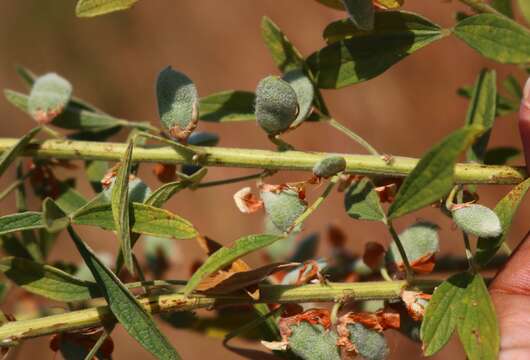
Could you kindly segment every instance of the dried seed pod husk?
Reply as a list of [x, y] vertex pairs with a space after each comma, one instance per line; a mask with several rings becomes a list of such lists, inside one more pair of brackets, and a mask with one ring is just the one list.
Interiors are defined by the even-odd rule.
[[197, 123], [199, 97], [195, 86], [191, 79], [184, 74], [168, 67], [160, 72], [157, 80], [156, 89], [158, 108], [160, 119], [164, 127], [172, 138], [182, 142], [186, 142], [188, 138], [196, 127]]
[[313, 168], [313, 174], [318, 177], [328, 178], [334, 175], [345, 170], [346, 166], [346, 160], [341, 156], [330, 156], [323, 159], [316, 164]]
[[467, 233], [478, 237], [485, 238], [498, 237], [502, 232], [502, 227], [498, 216], [490, 209], [484, 206], [476, 204], [467, 204], [462, 206], [456, 205], [452, 211], [453, 220], [460, 229]]
[[261, 128], [265, 130], [270, 135], [277, 135], [287, 130], [296, 119], [299, 111], [299, 109], [296, 92], [287, 82], [275, 76], [269, 76], [260, 81], [256, 90], [256, 101], [255, 112], [257, 121]]

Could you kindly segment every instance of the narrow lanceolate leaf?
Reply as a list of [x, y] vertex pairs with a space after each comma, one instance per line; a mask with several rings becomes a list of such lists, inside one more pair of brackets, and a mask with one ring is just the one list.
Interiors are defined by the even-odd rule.
[[134, 272], [134, 268], [132, 256], [131, 242], [130, 219], [129, 208], [130, 210], [129, 197], [129, 177], [131, 170], [132, 162], [131, 162], [134, 145], [134, 139], [131, 139], [125, 152], [113, 186], [112, 196], [111, 201], [112, 213], [116, 230], [121, 246], [121, 250], [124, 255], [124, 263], [129, 271]]
[[45, 124], [50, 122], [64, 110], [72, 95], [72, 85], [66, 80], [54, 73], [50, 73], [37, 78], [32, 88], [28, 101], [28, 109], [31, 116], [39, 123]]
[[178, 140], [186, 140], [195, 128], [198, 115], [199, 98], [196, 87], [190, 78], [183, 73], [175, 70], [168, 66], [161, 71], [157, 79], [156, 87], [157, 101], [160, 120], [171, 136]]
[[499, 202], [494, 209], [501, 223], [502, 232], [498, 237], [490, 238], [479, 238], [477, 244], [477, 248], [475, 256], [475, 260], [479, 265], [484, 266], [492, 259], [507, 237], [511, 227], [513, 219], [522, 201], [530, 187], [530, 180], [529, 178], [515, 187], [502, 199]]
[[374, 26], [374, 14], [375, 12], [374, 7], [373, 0], [342, 0], [343, 3], [347, 11], [352, 22], [358, 29], [366, 31], [371, 31]]
[[[190, 222], [166, 210], [143, 204], [137, 203], [133, 203], [130, 209], [130, 228], [132, 232], [156, 236], [166, 237], [178, 239], [187, 239], [197, 236], [197, 231]], [[110, 204], [101, 204], [84, 208], [72, 215], [72, 221], [74, 224], [95, 226], [110, 230], [115, 230], [115, 225]]]
[[41, 264], [24, 258], [8, 257], [0, 260], [0, 271], [9, 279], [19, 286], [32, 293], [54, 300], [66, 302], [79, 301], [86, 300], [101, 294], [95, 283], [82, 280], [52, 266]]
[[505, 147], [496, 147], [488, 149], [485, 154], [484, 159], [484, 163], [487, 165], [504, 165], [516, 158], [521, 154], [520, 150], [514, 147], [507, 146]]
[[299, 52], [275, 23], [267, 17], [262, 18], [261, 26], [262, 36], [265, 43], [269, 50], [273, 60], [282, 73], [292, 70], [302, 68], [304, 67], [304, 61], [302, 56]]
[[200, 182], [208, 172], [207, 168], [202, 168], [195, 172], [190, 176], [184, 177], [181, 180], [165, 184], [154, 191], [153, 191], [145, 201], [145, 204], [158, 208], [163, 206], [171, 197], [183, 189], [189, 186]]
[[386, 221], [386, 217], [382, 208], [379, 197], [375, 190], [375, 187], [370, 179], [366, 177], [365, 177], [353, 182], [345, 194], [344, 203], [347, 214], [354, 219], [380, 221]]
[[530, 4], [528, 1], [524, 0], [518, 0], [518, 4], [522, 14], [524, 17], [527, 23], [530, 24]]
[[102, 291], [105, 298], [113, 314], [129, 334], [158, 359], [180, 359], [179, 355], [159, 329], [152, 318], [145, 310], [137, 300], [125, 287], [113, 272], [104, 265], [84, 242], [79, 237], [70, 226], [68, 230], [73, 241]]
[[369, 32], [361, 32], [355, 36], [329, 45], [314, 53], [306, 60], [311, 72], [315, 75], [318, 88], [339, 88], [357, 83], [376, 77], [407, 56], [444, 36], [444, 34], [439, 26], [417, 15], [401, 12], [383, 12], [376, 18], [374, 30]]
[[496, 111], [497, 88], [496, 87], [496, 72], [493, 70], [482, 70], [475, 84], [466, 119], [466, 125], [478, 125], [483, 127], [485, 131], [470, 148], [467, 153], [467, 160], [483, 163], [492, 127], [495, 119]]
[[42, 213], [43, 221], [48, 232], [53, 233], [57, 232], [65, 228], [70, 224], [70, 220], [60, 207], [50, 198], [46, 198], [43, 202], [43, 211]]
[[294, 128], [303, 122], [311, 113], [315, 92], [313, 84], [309, 78], [304, 73], [302, 69], [296, 69], [288, 72], [283, 76], [283, 80], [289, 83], [295, 92], [297, 97], [298, 105], [298, 114], [295, 120], [290, 126]]
[[494, 360], [498, 359], [498, 355], [500, 343], [500, 337], [496, 313], [487, 288], [483, 279], [479, 274], [475, 274], [466, 288], [462, 298], [458, 300], [458, 318], [456, 323], [459, 337], [469, 360]]
[[262, 235], [249, 235], [236, 240], [234, 244], [230, 247], [223, 247], [212, 254], [196, 272], [192, 276], [183, 291], [188, 296], [198, 285], [203, 279], [243, 256], [247, 254], [272, 244], [277, 241], [285, 238], [284, 236], [278, 235], [260, 234]]
[[125, 10], [133, 6], [138, 0], [78, 0], [76, 7], [76, 15], [79, 17], [92, 17], [109, 13], [117, 11]]
[[341, 0], [316, 0], [316, 1], [325, 6], [338, 10], [345, 10], [344, 5]]
[[255, 120], [254, 110], [255, 96], [254, 92], [235, 90], [229, 90], [212, 94], [206, 97], [200, 98], [200, 109], [199, 116], [200, 120], [211, 122], [227, 122], [240, 121]]
[[530, 62], [530, 32], [519, 24], [507, 18], [492, 14], [482, 14], [470, 17], [461, 21], [455, 26], [454, 31], [455, 35], [461, 39], [484, 56], [490, 59], [501, 63], [524, 64]]
[[0, 156], [0, 178], [5, 171], [9, 166], [16, 158], [25, 148], [39, 131], [40, 131], [41, 127], [36, 127], [29, 132], [17, 141], [18, 142], [6, 151]]
[[42, 217], [42, 213], [38, 212], [23, 212], [21, 213], [13, 214], [0, 217], [0, 235], [11, 233], [13, 232], [27, 230], [43, 228], [45, 227]]
[[423, 342], [423, 351], [425, 356], [431, 356], [439, 351], [449, 340], [456, 326], [457, 322], [461, 321], [458, 317], [460, 303], [468, 285], [473, 281], [473, 275], [466, 273], [460, 273], [451, 277], [436, 288], [426, 310], [424, 318], [421, 327], [420, 335]]
[[508, 17], [513, 18], [513, 15], [512, 0], [494, 0], [491, 2], [491, 6], [501, 13]]
[[483, 132], [482, 128], [473, 126], [468, 126], [454, 132], [432, 148], [424, 155], [403, 183], [394, 201], [388, 211], [388, 217], [392, 219], [406, 214], [421, 208], [434, 202], [440, 199], [448, 193], [454, 184], [454, 167], [459, 155]]

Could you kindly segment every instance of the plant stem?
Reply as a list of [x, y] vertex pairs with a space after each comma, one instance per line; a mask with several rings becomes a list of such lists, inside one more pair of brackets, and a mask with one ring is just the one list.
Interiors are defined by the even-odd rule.
[[469, 267], [471, 271], [476, 272], [476, 268], [470, 243], [468, 234], [464, 232], [462, 232], [465, 246], [465, 249], [466, 257], [468, 261]]
[[[203, 166], [217, 166], [279, 170], [306, 171], [311, 171], [315, 164], [325, 158], [335, 154], [313, 152], [293, 151], [278, 152], [265, 150], [215, 147], [187, 147], [204, 152]], [[51, 139], [41, 142], [33, 142], [23, 151], [23, 156], [31, 156], [37, 158], [74, 159], [120, 161], [126, 148], [125, 143], [76, 141]], [[495, 166], [467, 163], [460, 163], [455, 166], [455, 182], [462, 184], [518, 184], [528, 177], [523, 167]], [[370, 176], [404, 177], [410, 173], [417, 163], [418, 159], [394, 156], [392, 163], [388, 164], [381, 160], [380, 156], [366, 155], [338, 154], [344, 157], [347, 163], [346, 172]], [[132, 162], [151, 162], [189, 164], [194, 164], [191, 158], [180, 153], [170, 146], [147, 146], [135, 146], [132, 158]], [[18, 139], [6, 138], [0, 138], [0, 153], [4, 152], [15, 144]]]
[[[380, 281], [372, 282], [313, 284], [300, 286], [288, 285], [260, 285], [260, 298], [257, 302], [245, 294], [239, 295], [208, 296], [195, 294], [187, 297], [179, 293], [151, 296], [138, 299], [143, 307], [151, 314], [172, 311], [183, 311], [222, 305], [236, 305], [258, 303], [274, 303], [278, 304], [291, 303], [324, 302], [334, 302], [341, 299], [347, 301], [384, 300], [397, 300], [407, 284], [405, 281]], [[9, 322], [0, 326], [0, 344], [4, 346], [14, 341], [68, 331], [98, 326], [105, 321], [115, 321], [107, 305], [91, 308], [33, 319]], [[415, 282], [414, 286], [418, 287], [424, 291], [430, 291], [441, 282], [424, 280]]]
[[394, 241], [395, 242], [405, 267], [406, 279], [408, 283], [412, 283], [414, 279], [414, 273], [407, 256], [406, 252], [400, 239], [392, 224], [393, 223], [389, 221], [387, 224], [387, 227]]
[[379, 152], [364, 139], [360, 136], [343, 125], [334, 118], [330, 118], [327, 121], [331, 126], [345, 134], [364, 148], [372, 155], [377, 156], [381, 156]]
[[460, 2], [468, 6], [478, 13], [489, 13], [503, 16], [505, 15], [501, 13], [494, 8], [490, 5], [486, 3], [481, 0], [460, 0]]

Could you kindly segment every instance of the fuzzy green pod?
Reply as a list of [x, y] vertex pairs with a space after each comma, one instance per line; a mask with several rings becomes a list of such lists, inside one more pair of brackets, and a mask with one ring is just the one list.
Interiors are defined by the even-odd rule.
[[256, 91], [256, 100], [255, 113], [258, 124], [270, 135], [276, 135], [286, 131], [297, 118], [299, 108], [296, 93], [292, 87], [285, 81], [275, 76], [270, 76], [261, 80], [258, 85]]
[[[128, 197], [130, 202], [136, 202], [143, 203], [150, 195], [152, 191], [145, 182], [136, 177], [129, 180], [129, 192]], [[115, 182], [114, 179], [109, 188], [103, 191], [103, 195], [107, 200], [111, 199], [113, 189]]]
[[350, 332], [350, 341], [355, 347], [359, 355], [360, 355], [367, 360], [383, 360], [387, 358], [389, 354], [389, 347], [383, 334], [373, 330], [368, 329], [361, 324], [357, 323], [348, 325], [348, 329]]
[[321, 324], [313, 325], [307, 322], [303, 321], [298, 325], [292, 326], [290, 328], [292, 332], [289, 338], [289, 347], [291, 351], [301, 358], [307, 360], [317, 359], [336, 360], [340, 360], [340, 354], [336, 344], [338, 338], [336, 332], [326, 330]]
[[302, 69], [296, 69], [286, 73], [281, 79], [286, 80], [296, 93], [299, 110], [297, 117], [290, 127], [295, 127], [302, 123], [311, 113], [313, 107], [313, 103], [315, 92], [313, 84], [309, 78], [304, 73]]
[[469, 234], [484, 238], [498, 237], [502, 231], [502, 227], [498, 216], [490, 209], [484, 206], [476, 204], [472, 204], [464, 207], [458, 207], [452, 211], [453, 220], [460, 229]]
[[156, 90], [159, 116], [163, 125], [172, 137], [180, 141], [185, 141], [197, 126], [197, 122], [199, 98], [197, 90], [191, 79], [184, 74], [174, 70], [169, 66], [161, 71], [157, 79]]
[[72, 86], [67, 80], [54, 73], [49, 73], [36, 79], [36, 80], [32, 87], [28, 101], [28, 110], [30, 114], [38, 123], [45, 124], [49, 123], [56, 117], [61, 114], [70, 100], [72, 93]]
[[313, 168], [313, 175], [320, 177], [327, 178], [345, 170], [346, 166], [346, 161], [344, 157], [338, 156], [330, 156], [323, 159], [316, 164]]
[[265, 210], [273, 224], [280, 230], [284, 232], [288, 230], [293, 224], [296, 219], [307, 209], [307, 205], [306, 201], [302, 200], [297, 192], [292, 190], [285, 190], [280, 192], [262, 191], [260, 195], [264, 203]]
[[[429, 222], [421, 221], [411, 226], [401, 233], [399, 235], [399, 239], [401, 240], [409, 261], [413, 263], [427, 256], [438, 252], [439, 248], [438, 226]], [[386, 259], [387, 263], [394, 263], [399, 264], [403, 262], [401, 255], [395, 242], [392, 242], [386, 255]]]

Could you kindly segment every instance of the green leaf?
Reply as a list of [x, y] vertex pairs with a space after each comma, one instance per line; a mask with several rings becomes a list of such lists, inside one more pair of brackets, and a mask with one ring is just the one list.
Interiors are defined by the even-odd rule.
[[0, 235], [6, 234], [14, 232], [19, 231], [34, 229], [44, 228], [45, 226], [43, 222], [42, 215], [40, 212], [21, 212], [23, 213], [18, 213], [4, 216], [0, 217]]
[[338, 10], [345, 10], [344, 5], [341, 0], [316, 0], [316, 1], [325, 6]]
[[0, 178], [5, 171], [9, 166], [31, 141], [34, 137], [41, 129], [40, 127], [36, 127], [31, 130], [25, 135], [17, 141], [17, 143], [3, 153], [0, 157]]
[[179, 355], [159, 329], [152, 318], [145, 310], [135, 297], [128, 291], [115, 274], [104, 265], [78, 236], [70, 226], [68, 228], [69, 233], [77, 248], [101, 289], [113, 314], [129, 334], [158, 359], [180, 359]]
[[526, 29], [515, 22], [507, 18], [492, 14], [482, 14], [469, 17], [461, 21], [455, 26], [454, 31], [455, 35], [461, 39], [484, 56], [490, 59], [501, 63], [524, 64], [530, 62], [530, 32]]
[[[133, 202], [130, 211], [130, 225], [132, 232], [150, 235], [180, 239], [187, 239], [197, 236], [197, 231], [190, 222], [166, 210], [143, 204]], [[115, 226], [113, 218], [110, 204], [101, 204], [81, 209], [71, 216], [73, 224], [83, 225], [98, 226], [104, 229], [115, 230]], [[0, 218], [0, 235], [1, 233], [1, 220], [4, 218]]]
[[70, 220], [60, 207], [51, 199], [51, 198], [47, 198], [43, 201], [42, 208], [43, 206], [42, 218], [43, 216], [43, 221], [48, 232], [53, 233], [57, 232], [65, 228], [70, 224]]
[[482, 70], [475, 84], [470, 104], [466, 118], [466, 125], [478, 125], [483, 127], [485, 131], [468, 150], [467, 155], [467, 160], [483, 163], [486, 150], [495, 118], [497, 93], [496, 82], [496, 72], [493, 70]]
[[305, 200], [300, 199], [297, 191], [289, 190], [285, 190], [280, 192], [268, 191], [262, 191], [260, 195], [264, 203], [265, 211], [275, 226], [280, 230], [284, 232], [288, 230], [292, 226], [294, 222], [307, 208], [307, 204]]
[[74, 188], [75, 184], [67, 180], [60, 183], [59, 188], [60, 188], [60, 192], [59, 196], [55, 199], [55, 203], [60, 207], [62, 211], [68, 214], [72, 213], [84, 206], [88, 203], [87, 199], [76, 190]]
[[352, 218], [361, 220], [386, 221], [386, 217], [381, 205], [379, 197], [375, 190], [375, 186], [369, 178], [364, 177], [357, 181], [354, 181], [345, 194], [344, 200], [344, 204], [347, 214]]
[[373, 30], [374, 24], [374, 7], [373, 0], [342, 0], [349, 15], [350, 19], [355, 27], [365, 31], [369, 31]]
[[394, 201], [388, 211], [388, 218], [391, 219], [404, 215], [430, 204], [442, 198], [450, 191], [454, 184], [454, 166], [460, 154], [483, 132], [482, 128], [471, 126], [459, 129], [448, 136], [428, 151], [421, 159], [403, 183]]
[[305, 321], [301, 321], [298, 325], [291, 326], [290, 329], [292, 332], [288, 339], [289, 343], [289, 347], [293, 353], [305, 360], [339, 360], [341, 359], [339, 350], [336, 344], [338, 340], [337, 332], [325, 330], [321, 324], [313, 325]]
[[183, 73], [174, 70], [168, 66], [159, 73], [156, 86], [157, 101], [160, 120], [173, 138], [180, 139], [186, 139], [194, 128], [197, 120], [198, 112], [199, 99], [196, 87], [190, 78]]
[[236, 240], [232, 247], [223, 247], [212, 254], [192, 276], [183, 290], [184, 294], [189, 295], [198, 285], [203, 279], [243, 256], [247, 254], [272, 244], [277, 241], [286, 238], [281, 235], [260, 234], [262, 235], [249, 235]]
[[423, 351], [425, 356], [432, 356], [445, 346], [452, 335], [458, 321], [458, 315], [459, 313], [458, 308], [468, 285], [473, 281], [473, 276], [468, 273], [459, 273], [451, 277], [436, 288], [430, 301], [426, 309], [425, 315], [421, 326], [420, 335], [423, 342]]
[[516, 158], [520, 155], [521, 151], [517, 148], [506, 146], [508, 147], [498, 147], [492, 148], [486, 151], [484, 158], [484, 163], [488, 165], [505, 165], [510, 161]]
[[[432, 223], [424, 221], [421, 221], [414, 224], [398, 235], [407, 255], [408, 260], [412, 263], [426, 256], [434, 254], [439, 251], [439, 247], [438, 226]], [[387, 263], [401, 264], [403, 261], [397, 246], [394, 240], [390, 245], [386, 256]]]
[[318, 88], [339, 88], [358, 83], [370, 79], [379, 75], [408, 55], [441, 38], [445, 35], [439, 26], [415, 14], [395, 11], [377, 13], [374, 30], [370, 32], [363, 32], [353, 37], [333, 43], [314, 53], [307, 59], [307, 63], [315, 77]]
[[470, 204], [462, 207], [458, 207], [454, 210], [452, 210], [452, 216], [455, 223], [461, 230], [469, 234], [481, 237], [487, 237], [492, 238], [500, 235], [502, 231], [501, 223], [495, 212], [484, 206], [477, 204]]
[[103, 191], [103, 187], [102, 186], [101, 181], [106, 174], [109, 168], [107, 161], [91, 160], [89, 161], [85, 161], [85, 171], [87, 180], [89, 181], [92, 188], [96, 193]]
[[512, 189], [506, 196], [501, 199], [493, 210], [500, 220], [502, 232], [498, 237], [492, 238], [478, 238], [477, 247], [475, 256], [475, 260], [479, 265], [484, 266], [490, 262], [507, 237], [511, 227], [513, 219], [520, 205], [530, 186], [530, 180], [529, 178]]
[[[109, 129], [125, 125], [132, 127], [146, 128], [140, 123], [127, 122], [127, 121], [118, 119], [108, 115], [85, 110], [69, 105], [67, 105], [63, 112], [53, 119], [51, 123], [55, 126], [65, 129], [72, 130], [84, 130], [82, 131], [94, 130]], [[4, 92], [5, 97], [10, 103], [24, 112], [29, 113], [28, 102], [28, 96], [18, 92], [6, 89]]]
[[183, 178], [177, 181], [165, 184], [160, 187], [150, 194], [150, 195], [145, 201], [145, 205], [150, 205], [156, 207], [161, 207], [174, 195], [183, 189], [187, 188], [189, 186], [200, 182], [208, 172], [207, 168], [202, 168], [195, 172], [190, 176], [185, 177], [181, 176]]
[[513, 98], [517, 100], [521, 100], [523, 97], [523, 90], [518, 80], [512, 75], [509, 75], [504, 79], [503, 84], [504, 87]]
[[126, 10], [133, 6], [138, 0], [78, 0], [76, 7], [76, 15], [79, 17], [93, 17], [117, 11]]
[[66, 302], [81, 301], [89, 299], [97, 296], [101, 293], [95, 283], [82, 280], [52, 266], [41, 264], [24, 258], [8, 257], [0, 260], [0, 271], [9, 279], [19, 286], [32, 293], [54, 300]]
[[498, 323], [493, 304], [487, 288], [482, 277], [477, 273], [466, 288], [462, 298], [458, 299], [458, 315], [457, 328], [460, 340], [463, 345], [464, 349], [469, 360], [497, 360], [500, 344], [500, 337]]
[[200, 99], [200, 120], [211, 122], [229, 122], [255, 120], [254, 110], [255, 96], [254, 92], [235, 90], [229, 90], [212, 94], [206, 97]]
[[112, 214], [119, 241], [120, 239], [121, 250], [124, 256], [124, 261], [125, 265], [130, 272], [134, 274], [134, 267], [132, 255], [131, 242], [130, 217], [129, 212], [130, 207], [129, 198], [129, 176], [131, 172], [132, 161], [132, 154], [134, 146], [134, 139], [131, 138], [122, 159], [113, 187], [111, 201]]
[[313, 84], [309, 78], [304, 73], [303, 69], [295, 69], [286, 73], [282, 78], [285, 81], [292, 87], [296, 94], [298, 105], [298, 114], [295, 120], [290, 126], [294, 128], [300, 124], [311, 114], [315, 92]]
[[[519, 101], [515, 101], [501, 95], [497, 92], [496, 109], [496, 116], [502, 116], [510, 114], [518, 111], [519, 107]], [[468, 86], [466, 87], [462, 87], [457, 90], [458, 95], [470, 99], [474, 91], [474, 87]]]
[[512, 18], [513, 20], [514, 14], [513, 16], [512, 0], [494, 0], [491, 2], [491, 6], [506, 16]]
[[49, 123], [63, 111], [70, 100], [72, 93], [72, 87], [70, 83], [55, 73], [50, 73], [37, 78], [31, 90], [28, 100], [28, 113], [39, 123]]
[[518, 4], [522, 14], [528, 24], [530, 24], [530, 4], [528, 1], [524, 0], [518, 0]]
[[304, 61], [302, 55], [294, 46], [276, 24], [268, 17], [264, 16], [261, 23], [261, 30], [263, 39], [276, 65], [283, 74], [291, 70], [302, 68], [304, 67]]

